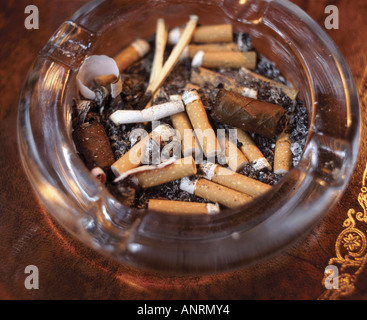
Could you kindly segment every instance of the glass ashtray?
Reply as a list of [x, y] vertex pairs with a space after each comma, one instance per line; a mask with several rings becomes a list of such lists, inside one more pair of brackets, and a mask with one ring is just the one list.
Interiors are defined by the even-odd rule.
[[[198, 274], [228, 271], [256, 262], [275, 254], [301, 238], [317, 223], [340, 198], [353, 172], [359, 148], [360, 118], [358, 95], [349, 69], [339, 50], [323, 30], [300, 8], [288, 1], [248, 0], [169, 0], [142, 1], [138, 0], [96, 0], [90, 2], [79, 10], [67, 21], [63, 23], [39, 54], [27, 77], [20, 100], [18, 128], [20, 154], [25, 171], [36, 193], [49, 214], [70, 233], [84, 244], [121, 263], [146, 270], [175, 274]], [[309, 134], [300, 162], [272, 190], [245, 206], [224, 211], [217, 215], [185, 216], [145, 210], [137, 210], [123, 205], [102, 185], [93, 177], [78, 155], [72, 139], [72, 102], [77, 93], [76, 75], [86, 57], [97, 54], [112, 56], [135, 39], [152, 37], [158, 17], [164, 19], [170, 28], [183, 25], [192, 14], [198, 16], [201, 24], [231, 23], [236, 32], [249, 33], [257, 51], [274, 63], [297, 90], [307, 109], [309, 120]]]

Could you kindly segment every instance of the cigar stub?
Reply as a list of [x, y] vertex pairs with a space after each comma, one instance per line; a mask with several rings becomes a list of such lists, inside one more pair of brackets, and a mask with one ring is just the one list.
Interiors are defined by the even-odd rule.
[[279, 174], [285, 174], [289, 172], [291, 170], [292, 166], [292, 160], [293, 158], [291, 150], [291, 146], [292, 144], [289, 133], [283, 132], [277, 137], [277, 139], [275, 148], [274, 163], [274, 173]]
[[271, 186], [254, 179], [248, 177], [234, 172], [217, 164], [213, 164], [208, 162], [200, 165], [200, 170], [204, 173], [204, 177], [209, 180], [219, 184], [243, 193], [255, 198], [271, 190], [272, 188]]
[[85, 160], [87, 167], [91, 170], [97, 167], [101, 168], [103, 171], [107, 171], [114, 162], [114, 158], [111, 146], [107, 135], [102, 124], [98, 122], [92, 123], [85, 123], [76, 127], [73, 133], [73, 138], [78, 152], [82, 155]]
[[163, 212], [173, 214], [190, 214], [194, 215], [203, 214], [212, 214], [219, 213], [220, 209], [218, 204], [206, 203], [192, 202], [182, 201], [166, 200], [154, 199], [150, 199], [148, 205], [148, 209], [151, 210]]
[[228, 137], [224, 135], [220, 135], [219, 137], [218, 135], [218, 140], [221, 146], [222, 150], [222, 153], [224, 150], [224, 154], [228, 167], [233, 171], [238, 172], [242, 170], [249, 161], [245, 155], [243, 154], [241, 150], [237, 148], [237, 145], [232, 142]]
[[212, 116], [216, 120], [248, 132], [252, 132], [267, 137], [273, 137], [283, 130], [286, 120], [285, 110], [280, 106], [243, 96], [237, 93], [222, 89], [220, 89], [216, 97], [212, 112]]
[[182, 179], [180, 186], [182, 190], [189, 192], [197, 196], [222, 205], [229, 208], [234, 208], [252, 202], [253, 198], [243, 193], [218, 184], [203, 178], [201, 178], [193, 181], [189, 181], [189, 179]]
[[255, 170], [259, 171], [266, 168], [266, 169], [271, 170], [272, 170], [272, 168], [270, 164], [256, 145], [249, 135], [245, 132], [239, 129], [237, 129], [237, 138], [238, 140], [241, 144], [240, 149], [249, 160], [249, 161], [253, 163]]
[[200, 44], [202, 45], [190, 44], [188, 47], [188, 56], [189, 58], [193, 58], [199, 51], [208, 52], [238, 52], [240, 51], [238, 45], [235, 43], [215, 43], [211, 44]]
[[[146, 40], [142, 39], [137, 39], [127, 47], [115, 56], [114, 55], [114, 60], [115, 60], [120, 72], [121, 73], [134, 63], [144, 56], [148, 53], [150, 49], [150, 45]], [[104, 76], [95, 77], [94, 81], [100, 86], [105, 86], [117, 80], [114, 75], [106, 75]]]
[[[223, 42], [225, 43], [229, 42], [233, 42], [233, 28], [231, 24], [223, 24], [219, 25], [206, 25], [198, 26], [195, 31], [192, 38], [191, 42], [196, 43], [219, 43]], [[169, 41], [172, 45], [178, 43], [183, 31], [182, 28], [175, 28], [170, 31], [169, 36]]]
[[198, 51], [193, 58], [192, 63], [192, 67], [199, 67], [201, 66], [209, 68], [221, 68], [219, 67], [228, 68], [240, 68], [244, 67], [250, 69], [256, 69], [256, 53], [252, 51], [248, 52], [233, 52], [229, 51], [225, 52], [219, 51]]
[[138, 174], [134, 176], [136, 182], [140, 187], [144, 188], [148, 188], [160, 185], [169, 182], [193, 175], [197, 173], [197, 168], [193, 157], [186, 157], [176, 161], [172, 164], [168, 166], [163, 168], [150, 171], [143, 172]]
[[199, 95], [196, 90], [190, 90], [192, 91], [187, 91], [183, 94], [182, 98], [186, 106], [186, 110], [198, 141], [203, 151], [204, 155], [208, 158], [212, 158], [219, 154], [221, 150], [217, 140], [216, 134], [211, 126], [204, 106], [201, 100]]

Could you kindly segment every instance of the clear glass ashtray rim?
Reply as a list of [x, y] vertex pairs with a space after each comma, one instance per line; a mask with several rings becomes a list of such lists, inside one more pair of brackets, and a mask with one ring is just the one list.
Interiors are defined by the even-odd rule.
[[[24, 136], [25, 132], [24, 132], [23, 128], [25, 124], [23, 116], [19, 116], [19, 130], [20, 150], [21, 152], [23, 165], [27, 168], [26, 170], [29, 177], [32, 182], [33, 180], [33, 185], [37, 193], [42, 197], [39, 192], [39, 188], [37, 180], [41, 177], [39, 175], [36, 177], [32, 170], [29, 170], [30, 166], [26, 163], [27, 161], [27, 156], [22, 145], [24, 146], [24, 141], [31, 149], [35, 145], [31, 145]], [[333, 52], [334, 59], [343, 67], [340, 70], [342, 78], [352, 78], [349, 70], [344, 59], [337, 48], [320, 27], [315, 24], [311, 28], [318, 28], [321, 35], [320, 37], [327, 40], [326, 45], [331, 52]], [[356, 147], [358, 148], [359, 140], [359, 133], [354, 133], [352, 141], [352, 145], [351, 149], [352, 153], [350, 156], [352, 160], [348, 163], [353, 165], [346, 168], [347, 178], [342, 184], [338, 185], [337, 189], [339, 192], [339, 197], [346, 187], [347, 183], [349, 180], [355, 164], [357, 158]], [[349, 99], [354, 103], [352, 107], [355, 108], [356, 98], [356, 89], [353, 83], [347, 82], [348, 88], [345, 88], [347, 94]], [[208, 218], [206, 217], [184, 217], [184, 219], [190, 220], [202, 224], [208, 224]], [[102, 199], [106, 197], [111, 199], [111, 195], [103, 189], [99, 189], [101, 194], [96, 198]], [[306, 19], [310, 19], [305, 13], [295, 6], [296, 7], [290, 8], [294, 11], [299, 15], [301, 14]], [[84, 11], [90, 11], [93, 5], [88, 4], [85, 9], [80, 9], [78, 14], [74, 14], [74, 18], [79, 14], [83, 14]], [[320, 205], [320, 211], [332, 203], [336, 202], [337, 198], [333, 199], [328, 199], [328, 203], [323, 203], [322, 208]], [[56, 217], [56, 220], [58, 220], [58, 213], [52, 212], [55, 208], [54, 206], [45, 204], [50, 210], [50, 212]], [[216, 220], [221, 221], [227, 218], [213, 216], [209, 218], [212, 223], [216, 221]], [[21, 106], [20, 110], [27, 108], [26, 104], [27, 99], [21, 99]], [[153, 213], [164, 219], [168, 216], [164, 213]], [[83, 166], [83, 164], [80, 159], [80, 168], [76, 168], [79, 169], [85, 173], [86, 169]], [[171, 241], [170, 237], [162, 237], [159, 241]], [[229, 230], [226, 232], [226, 236], [230, 236], [233, 230]], [[232, 214], [231, 212], [225, 213], [230, 220]], [[102, 2], [98, 0], [95, 2], [95, 6]], [[244, 210], [242, 208], [237, 210], [237, 214]], [[124, 232], [121, 232], [121, 238], [125, 238]], [[90, 245], [91, 239], [87, 239], [88, 244]], [[204, 230], [205, 234], [208, 235], [208, 230]], [[257, 201], [259, 202], [263, 200], [265, 196], [262, 198]], [[99, 245], [96, 245], [97, 249], [101, 249]], [[287, 178], [285, 176], [283, 184]], [[47, 201], [47, 199], [43, 199], [43, 202]], [[304, 155], [301, 160], [302, 162], [304, 159]], [[84, 212], [83, 213], [88, 215], [88, 212]], [[152, 214], [152, 212], [148, 212], [147, 214]], [[357, 125], [359, 129], [359, 121]], [[90, 177], [91, 181], [94, 178]], [[177, 218], [172, 218], [174, 224], [174, 219]], [[316, 217], [320, 215], [315, 214]], [[115, 229], [118, 230], [119, 226]], [[75, 206], [73, 205], [73, 206], [75, 210]], [[224, 235], [222, 233], [221, 237]], [[212, 238], [212, 235], [209, 237]], [[85, 224], [85, 220], [83, 223]]]

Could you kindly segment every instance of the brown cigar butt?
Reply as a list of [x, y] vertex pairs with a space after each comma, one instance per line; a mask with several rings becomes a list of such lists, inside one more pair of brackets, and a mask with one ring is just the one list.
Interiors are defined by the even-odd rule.
[[272, 170], [272, 168], [270, 164], [256, 145], [249, 135], [245, 132], [239, 129], [235, 129], [237, 130], [237, 137], [238, 141], [241, 144], [240, 149], [253, 165], [256, 170], [261, 170], [265, 168], [269, 169], [267, 170]]
[[76, 147], [78, 151], [83, 157], [88, 168], [91, 170], [97, 167], [101, 168], [104, 171], [108, 171], [110, 167], [114, 162], [114, 158], [111, 146], [107, 135], [102, 124], [98, 122], [92, 123], [85, 123], [76, 127], [73, 133], [73, 137]]
[[198, 141], [203, 151], [204, 155], [208, 158], [214, 157], [219, 154], [221, 150], [217, 140], [216, 134], [211, 126], [204, 106], [201, 100], [199, 95], [196, 90], [190, 90], [192, 91], [187, 91], [183, 94], [182, 98], [186, 106], [186, 110]]
[[219, 212], [219, 206], [215, 204], [194, 202], [168, 200], [154, 199], [150, 199], [148, 203], [148, 209], [151, 210], [163, 212], [173, 214], [191, 214], [195, 215], [200, 214], [211, 214]]
[[285, 110], [280, 106], [243, 96], [237, 93], [222, 89], [220, 89], [216, 97], [212, 112], [212, 116], [216, 120], [241, 129], [245, 131], [252, 132], [267, 137], [273, 137], [283, 130], [286, 120]]
[[285, 174], [291, 170], [293, 158], [291, 150], [291, 145], [292, 143], [290, 138], [290, 134], [285, 132], [282, 132], [277, 138], [275, 149], [274, 160], [274, 173], [279, 174]]
[[193, 157], [187, 157], [178, 160], [172, 164], [166, 167], [136, 174], [135, 177], [138, 184], [140, 186], [143, 188], [148, 188], [160, 185], [169, 182], [193, 175], [197, 173], [197, 168]]
[[195, 190], [194, 194], [199, 197], [206, 199], [210, 201], [219, 203], [226, 207], [231, 208], [237, 207], [251, 202], [253, 198], [245, 194], [226, 187], [213, 182], [209, 181], [205, 179], [199, 179], [196, 183]]
[[244, 155], [240, 149], [238, 149], [236, 144], [231, 141], [228, 137], [229, 136], [222, 135], [218, 137], [218, 140], [220, 144], [226, 160], [226, 162], [229, 168], [233, 171], [237, 172], [241, 171], [244, 167], [249, 161], [245, 155]]
[[248, 177], [238, 173], [232, 171], [219, 165], [210, 163], [206, 163], [199, 166], [203, 173], [205, 178], [216, 183], [227, 187], [246, 194], [250, 196], [255, 198], [271, 190], [272, 187], [259, 181]]
[[209, 51], [205, 52], [200, 50], [193, 58], [193, 66], [196, 67], [202, 66], [208, 68], [236, 68], [238, 69], [244, 67], [250, 69], [256, 69], [256, 53], [252, 51], [248, 52], [233, 52]]

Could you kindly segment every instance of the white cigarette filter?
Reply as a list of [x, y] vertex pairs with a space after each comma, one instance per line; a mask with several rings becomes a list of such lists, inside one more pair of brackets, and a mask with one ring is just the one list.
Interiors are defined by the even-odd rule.
[[172, 127], [167, 124], [163, 124], [158, 126], [150, 133], [137, 143], [126, 153], [118, 160], [112, 164], [111, 169], [114, 174], [118, 177], [126, 172], [135, 168], [141, 165], [145, 152], [146, 147], [150, 139], [152, 139], [158, 143], [165, 141], [170, 137], [172, 137], [174, 130]]
[[149, 122], [159, 120], [177, 113], [182, 112], [185, 110], [184, 104], [180, 101], [172, 101], [154, 106], [141, 110], [118, 110], [113, 113], [110, 118], [114, 123], [116, 125], [135, 123]]
[[[232, 25], [228, 24], [223, 24], [219, 25], [205, 25], [197, 27], [192, 38], [192, 43], [222, 43], [233, 42], [233, 29]], [[177, 44], [182, 36], [182, 28], [177, 27], [173, 29], [169, 32], [169, 44]]]
[[292, 166], [292, 159], [293, 159], [291, 150], [291, 146], [292, 142], [290, 138], [290, 134], [283, 132], [277, 138], [275, 149], [274, 162], [274, 173], [279, 174], [285, 174], [289, 172], [291, 170]]
[[255, 170], [258, 171], [265, 169], [272, 170], [272, 168], [270, 164], [256, 145], [249, 135], [245, 132], [239, 129], [235, 129], [237, 130], [237, 137], [238, 141], [243, 145], [239, 148], [249, 160], [252, 164]]
[[232, 189], [246, 194], [250, 196], [255, 198], [264, 194], [272, 189], [272, 186], [263, 183], [257, 180], [248, 177], [238, 173], [232, 171], [217, 164], [207, 162], [199, 165], [200, 170], [203, 174], [203, 177], [206, 179], [227, 187]]
[[208, 158], [213, 158], [221, 152], [221, 149], [214, 131], [210, 124], [205, 108], [203, 104], [199, 95], [195, 89], [190, 91], [185, 91], [182, 98], [186, 106], [186, 111], [188, 115], [196, 136], [199, 143], [204, 154]]
[[192, 63], [192, 67], [199, 67], [201, 66], [209, 68], [240, 68], [244, 67], [250, 69], [256, 69], [256, 54], [254, 51], [246, 52], [239, 52], [229, 51], [225, 52], [219, 51], [198, 51], [193, 58]]
[[197, 196], [222, 205], [229, 208], [233, 208], [244, 205], [252, 201], [253, 198], [241, 192], [235, 190], [202, 178], [194, 180], [190, 180], [189, 178], [185, 178], [181, 180], [180, 186], [181, 190], [188, 192]]
[[148, 205], [148, 209], [172, 214], [190, 214], [194, 215], [203, 214], [215, 214], [220, 212], [219, 204], [207, 203], [192, 202], [182, 201], [166, 200], [154, 199], [150, 199]]
[[179, 159], [172, 164], [165, 167], [149, 171], [142, 172], [137, 174], [133, 177], [136, 184], [143, 188], [148, 188], [160, 185], [169, 182], [173, 181], [194, 175], [197, 173], [197, 168], [193, 157], [188, 157]]
[[221, 148], [224, 153], [225, 159], [228, 166], [232, 171], [238, 172], [242, 170], [249, 161], [243, 153], [238, 147], [237, 149], [237, 145], [228, 138], [228, 136], [224, 135], [219, 135], [218, 138]]
[[[172, 125], [178, 132], [180, 136], [181, 140], [181, 150], [184, 157], [191, 156], [195, 156], [193, 157], [200, 156], [202, 153], [201, 149], [196, 139], [191, 124], [186, 112], [182, 112], [171, 116]], [[175, 96], [171, 96], [170, 99], [172, 101], [177, 100], [182, 101], [180, 94]]]

